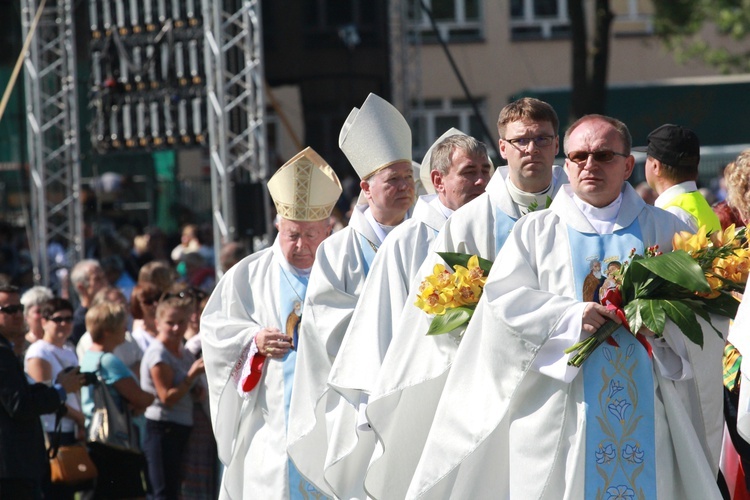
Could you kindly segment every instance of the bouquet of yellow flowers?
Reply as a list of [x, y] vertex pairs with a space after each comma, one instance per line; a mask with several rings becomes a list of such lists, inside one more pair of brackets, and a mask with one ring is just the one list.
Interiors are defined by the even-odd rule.
[[446, 252], [437, 252], [454, 272], [449, 271], [444, 264], [436, 264], [433, 269], [433, 273], [425, 278], [420, 286], [415, 305], [427, 313], [435, 315], [426, 335], [444, 334], [468, 323], [482, 294], [486, 279], [493, 262], [474, 255]]
[[[643, 325], [659, 337], [663, 334], [667, 318], [673, 321], [686, 337], [695, 344], [703, 346], [703, 332], [697, 317], [704, 319], [721, 336], [711, 322], [710, 314], [734, 318], [739, 304], [733, 293], [744, 291], [750, 269], [750, 252], [747, 247], [744, 228], [737, 231], [733, 225], [724, 230], [708, 234], [703, 226], [697, 233], [681, 232], [673, 237], [673, 252], [662, 254], [656, 246], [647, 248], [644, 256], [633, 251], [621, 270], [619, 285], [601, 298], [604, 305], [617, 310], [623, 325], [636, 335]], [[608, 320], [595, 334], [567, 349], [566, 353], [576, 352], [567, 363], [579, 367], [594, 350], [605, 341], [613, 342], [609, 337], [620, 325]]]

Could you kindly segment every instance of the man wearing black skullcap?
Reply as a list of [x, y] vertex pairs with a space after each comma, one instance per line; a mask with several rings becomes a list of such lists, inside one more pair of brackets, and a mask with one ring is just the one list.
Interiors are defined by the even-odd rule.
[[721, 229], [718, 218], [697, 188], [698, 167], [700, 159], [700, 143], [698, 137], [692, 130], [678, 125], [664, 124], [648, 134], [648, 144], [646, 148], [647, 158], [645, 166], [645, 176], [648, 183], [656, 192], [658, 196], [654, 203], [655, 206], [669, 211], [688, 224], [695, 231], [701, 226], [706, 226], [707, 231], [716, 231]]

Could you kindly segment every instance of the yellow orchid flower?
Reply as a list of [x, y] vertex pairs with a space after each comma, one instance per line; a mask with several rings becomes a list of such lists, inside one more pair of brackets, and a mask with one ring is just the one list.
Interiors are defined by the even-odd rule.
[[447, 308], [452, 306], [453, 300], [453, 290], [441, 290], [429, 285], [424, 287], [420, 287], [420, 291], [414, 304], [416, 306], [429, 314], [439, 315], [444, 314]]
[[739, 240], [736, 237], [735, 225], [733, 224], [722, 231], [721, 230], [711, 233], [710, 238], [711, 241], [715, 247], [719, 247], [727, 245], [731, 245], [733, 247], [738, 247], [740, 244]]
[[683, 250], [692, 255], [696, 252], [708, 246], [708, 240], [705, 226], [701, 226], [696, 234], [692, 234], [686, 231], [682, 231], [674, 235], [673, 240], [673, 250]]

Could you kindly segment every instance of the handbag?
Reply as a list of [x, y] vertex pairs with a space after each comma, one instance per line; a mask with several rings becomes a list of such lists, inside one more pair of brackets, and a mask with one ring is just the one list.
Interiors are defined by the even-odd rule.
[[80, 444], [59, 446], [60, 436], [62, 411], [59, 409], [56, 415], [55, 432], [53, 439], [55, 442], [50, 444], [48, 451], [48, 456], [50, 461], [51, 477], [51, 483], [63, 484], [72, 486], [95, 479], [97, 477], [98, 471], [89, 454], [86, 447]]
[[144, 496], [146, 491], [146, 461], [138, 443], [138, 438], [133, 426], [130, 412], [127, 406], [121, 410], [112, 396], [106, 383], [101, 375], [101, 362], [104, 355], [112, 355], [106, 352], [100, 359], [96, 370], [97, 380], [91, 387], [94, 408], [88, 431], [88, 449], [91, 457], [98, 466], [101, 476], [108, 479], [104, 481], [97, 481], [94, 490], [94, 498], [132, 498]]
[[140, 453], [140, 447], [133, 426], [130, 412], [126, 406], [121, 410], [112, 396], [108, 387], [101, 375], [101, 360], [106, 353], [100, 359], [96, 370], [97, 380], [92, 387], [92, 398], [94, 402], [94, 407], [88, 432], [88, 441], [113, 447], [118, 449], [136, 452]]

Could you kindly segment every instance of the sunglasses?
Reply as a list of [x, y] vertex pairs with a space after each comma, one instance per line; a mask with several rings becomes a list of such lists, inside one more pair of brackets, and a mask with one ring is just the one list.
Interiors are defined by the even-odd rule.
[[57, 316], [59, 317], [54, 317], [48, 318], [48, 320], [56, 323], [57, 324], [68, 323], [72, 323], [74, 318], [72, 317], [74, 316]]
[[173, 298], [185, 299], [185, 298], [198, 301], [202, 300], [207, 296], [206, 292], [196, 288], [191, 288], [178, 292], [168, 292], [162, 295], [161, 300], [165, 300]]
[[567, 154], [567, 159], [577, 164], [581, 165], [587, 162], [589, 157], [593, 157], [594, 161], [601, 163], [607, 163], [612, 161], [616, 155], [618, 156], [627, 158], [629, 155], [609, 150], [602, 150], [593, 152], [583, 151], [573, 151]]
[[1, 306], [0, 307], [0, 312], [10, 315], [18, 313], [22, 313], [24, 310], [24, 306], [21, 304], [13, 304], [15, 305]]

